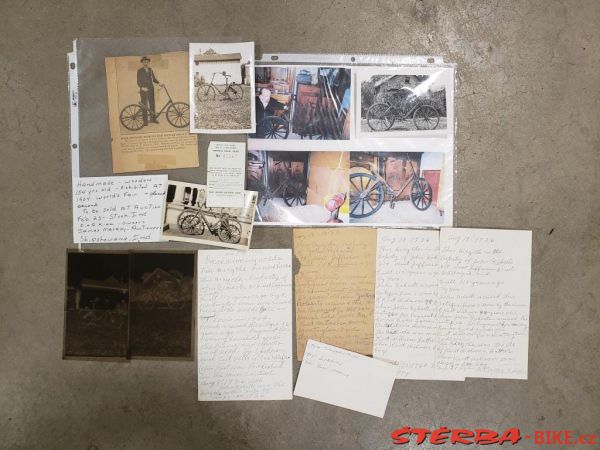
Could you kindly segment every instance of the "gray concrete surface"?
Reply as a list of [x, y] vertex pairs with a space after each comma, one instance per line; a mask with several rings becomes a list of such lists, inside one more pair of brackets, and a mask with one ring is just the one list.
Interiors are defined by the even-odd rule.
[[[489, 428], [520, 427], [525, 435], [538, 429], [600, 434], [600, 208], [600, 3], [596, 1], [335, 1], [319, 2], [121, 1], [2, 1], [0, 5], [0, 146], [2, 153], [0, 185], [2, 212], [0, 326], [0, 448], [63, 448], [86, 449], [133, 448], [393, 449], [389, 434], [399, 426]], [[286, 402], [197, 403], [195, 363], [136, 361], [127, 364], [61, 361], [65, 248], [71, 245], [68, 122], [65, 56], [74, 37], [185, 36], [230, 33], [256, 41], [261, 51], [321, 52], [438, 53], [459, 64], [457, 167], [455, 190], [457, 226], [527, 228], [534, 230], [529, 373], [528, 381], [470, 380], [463, 383], [396, 381], [384, 420], [299, 398]], [[252, 241], [255, 247], [290, 245], [290, 230], [259, 229]], [[531, 442], [523, 441], [519, 448], [534, 448]]]

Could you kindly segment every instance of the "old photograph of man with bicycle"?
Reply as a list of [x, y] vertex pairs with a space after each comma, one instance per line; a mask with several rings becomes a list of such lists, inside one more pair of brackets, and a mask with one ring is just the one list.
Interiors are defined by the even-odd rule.
[[359, 75], [360, 94], [357, 100], [357, 108], [361, 116], [356, 126], [357, 135], [364, 137], [394, 137], [427, 135], [431, 136], [442, 137], [446, 135], [448, 120], [446, 95], [447, 77], [444, 71], [429, 74], [384, 72], [375, 74], [371, 71], [366, 71]]
[[244, 43], [189, 43], [189, 79], [190, 101], [192, 108], [192, 121], [190, 129], [192, 133], [247, 133], [255, 131], [254, 91], [254, 42]]
[[189, 134], [190, 118], [189, 96], [187, 84], [187, 52], [172, 52], [160, 54], [146, 54], [142, 55], [105, 58], [109, 106], [109, 118], [113, 155], [113, 171], [116, 173], [189, 167], [198, 167], [197, 136]]
[[239, 249], [249, 249], [253, 228], [253, 219], [257, 203], [257, 192], [245, 191], [244, 208], [206, 207], [206, 200], [207, 186], [169, 180], [165, 202], [165, 215], [162, 235], [169, 240]]

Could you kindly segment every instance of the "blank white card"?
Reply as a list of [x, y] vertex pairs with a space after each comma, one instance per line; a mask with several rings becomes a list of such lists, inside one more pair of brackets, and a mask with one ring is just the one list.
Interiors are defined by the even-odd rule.
[[392, 364], [309, 339], [305, 352], [295, 388], [294, 395], [319, 401], [383, 418], [396, 375], [396, 367]]

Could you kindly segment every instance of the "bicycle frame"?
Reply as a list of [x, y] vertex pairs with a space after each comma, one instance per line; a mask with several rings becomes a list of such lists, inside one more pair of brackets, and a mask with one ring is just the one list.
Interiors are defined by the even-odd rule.
[[[163, 87], [163, 88], [168, 98], [167, 102], [165, 104], [160, 110], [159, 112], [155, 112], [155, 117], [158, 117], [164, 113], [173, 102], [171, 97], [166, 87], [167, 86]], [[148, 113], [150, 112], [148, 108], [141, 102], [137, 103], [142, 109]]]
[[419, 179], [415, 172], [414, 167], [411, 160], [407, 158], [411, 168], [411, 174], [408, 178], [403, 186], [397, 191], [393, 190], [386, 180], [376, 171], [372, 169], [372, 165], [373, 164], [369, 163], [369, 173], [375, 177], [378, 182], [374, 183], [371, 189], [374, 189], [377, 184], [380, 183], [384, 186], [388, 194], [392, 194], [393, 198], [389, 201], [394, 203], [403, 193], [406, 188], [413, 183], [415, 179]]
[[225, 86], [223, 91], [220, 91], [217, 84], [216, 86], [214, 83], [214, 79], [215, 75], [219, 72], [214, 72], [209, 85], [207, 85], [207, 89], [211, 86], [215, 88], [220, 95], [225, 95], [229, 86], [228, 77], [229, 76], [225, 76]]

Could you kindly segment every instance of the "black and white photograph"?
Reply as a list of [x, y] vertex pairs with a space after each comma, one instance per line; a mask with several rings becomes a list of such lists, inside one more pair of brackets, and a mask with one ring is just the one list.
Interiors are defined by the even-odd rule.
[[100, 358], [126, 358], [128, 353], [129, 287], [129, 254], [124, 253], [67, 252], [66, 297], [65, 308], [64, 345], [63, 357]]
[[175, 358], [188, 359], [192, 356], [193, 317], [195, 262], [195, 252], [134, 252], [130, 257], [131, 262], [129, 352], [131, 357], [166, 358]]
[[380, 225], [391, 224], [434, 226], [451, 225], [452, 215], [446, 208], [452, 208], [452, 172], [447, 160], [448, 156], [442, 152], [350, 152], [350, 212], [350, 223], [356, 225], [361, 224]]
[[254, 43], [249, 41], [244, 43], [189, 43], [189, 70], [190, 98], [192, 122], [190, 128], [191, 133], [223, 134], [228, 133], [247, 133], [255, 131], [254, 86]]
[[107, 87], [109, 120], [114, 173], [134, 172], [198, 166], [197, 139], [189, 134], [190, 118], [189, 94], [187, 80], [188, 72], [187, 68], [188, 60], [187, 52], [174, 52], [129, 56], [105, 57], [106, 83]]
[[244, 208], [206, 207], [206, 200], [207, 186], [169, 180], [165, 202], [165, 216], [162, 236], [171, 241], [178, 241], [240, 249], [249, 249], [253, 227], [253, 222], [257, 201], [257, 192], [245, 191]]
[[351, 118], [351, 69], [338, 67], [300, 66], [258, 66], [255, 70], [256, 122], [256, 133], [249, 137], [257, 139], [270, 139], [292, 140], [296, 139], [315, 140], [346, 140], [350, 138]]
[[358, 75], [360, 94], [356, 104], [359, 112], [359, 120], [356, 125], [357, 136], [368, 137], [435, 136], [445, 136], [448, 126], [447, 100], [446, 95], [447, 79], [444, 69], [436, 73], [426, 74], [383, 73], [373, 74], [372, 69]]

